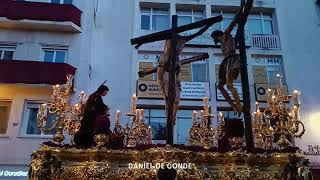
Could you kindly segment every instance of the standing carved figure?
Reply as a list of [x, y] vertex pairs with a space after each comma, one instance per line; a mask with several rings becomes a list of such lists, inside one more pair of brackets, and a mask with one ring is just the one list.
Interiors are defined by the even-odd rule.
[[[238, 115], [240, 116], [243, 107], [240, 102], [240, 98], [237, 90], [234, 86], [233, 83], [237, 78], [240, 72], [240, 59], [236, 52], [236, 46], [235, 39], [231, 34], [232, 31], [237, 24], [241, 21], [243, 13], [243, 6], [241, 6], [241, 10], [239, 12], [235, 17], [231, 23], [224, 32], [219, 30], [220, 31], [213, 31], [211, 36], [214, 40], [215, 44], [220, 43], [222, 52], [224, 58], [220, 66], [219, 71], [218, 77], [219, 79], [218, 84], [218, 88], [221, 92], [227, 101]], [[235, 101], [235, 104], [224, 87], [226, 83], [227, 87], [231, 92]]]
[[[163, 54], [160, 57], [159, 64], [157, 68], [157, 80], [160, 90], [165, 101], [165, 107], [167, 110], [168, 104], [168, 98], [170, 89], [169, 88], [169, 71], [171, 71], [173, 67], [169, 67], [169, 62], [172, 49], [171, 44], [172, 39], [167, 39], [165, 42]], [[204, 33], [211, 25], [211, 24], [205, 26], [200, 30], [198, 32], [188, 36], [184, 36], [178, 35], [177, 42], [176, 50], [176, 54], [177, 64], [175, 68], [176, 76], [176, 80], [175, 85], [176, 95], [173, 108], [173, 115], [174, 123], [175, 125], [176, 114], [178, 110], [179, 106], [180, 98], [181, 86], [180, 77], [181, 67], [181, 63], [179, 60], [179, 55], [181, 55], [181, 53], [187, 42]]]

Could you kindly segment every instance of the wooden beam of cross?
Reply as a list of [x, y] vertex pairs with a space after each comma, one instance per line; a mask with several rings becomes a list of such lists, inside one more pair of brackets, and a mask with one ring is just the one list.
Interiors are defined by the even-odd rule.
[[[182, 66], [183, 65], [192, 63], [198, 61], [203, 61], [209, 58], [209, 54], [207, 53], [205, 53], [203, 54], [180, 60], [179, 61], [178, 63]], [[138, 72], [140, 78], [142, 78], [147, 75], [152, 74], [157, 72], [157, 70], [158, 66], [157, 66], [153, 68], [148, 70], [143, 70]]]
[[253, 5], [253, 0], [241, 0], [241, 4], [242, 8], [244, 5], [242, 16], [240, 21], [238, 24], [238, 28], [236, 36], [237, 40], [239, 43], [240, 65], [241, 80], [243, 96], [243, 109], [245, 125], [245, 130], [246, 146], [250, 148], [254, 148], [251, 119], [250, 107], [250, 94], [248, 77], [247, 62], [245, 40], [244, 28], [247, 21], [247, 19]]
[[[136, 45], [136, 49], [143, 44], [162, 40], [166, 40], [171, 39], [171, 44], [170, 59], [166, 65], [169, 72], [169, 86], [167, 90], [168, 96], [166, 101], [167, 119], [167, 139], [166, 143], [172, 145], [173, 143], [173, 123], [175, 119], [173, 113], [177, 106], [175, 103], [176, 93], [176, 87], [177, 85], [176, 80], [177, 54], [177, 49], [178, 33], [205, 26], [209, 27], [215, 23], [222, 21], [222, 16], [213, 17], [193, 23], [178, 27], [177, 26], [177, 16], [173, 14], [172, 19], [172, 25], [171, 29], [140, 37], [131, 39], [131, 44]], [[196, 36], [190, 36], [189, 40]]]
[[176, 27], [175, 31], [173, 28], [166, 30], [143, 36], [136, 38], [131, 39], [131, 45], [138, 45], [135, 47], [139, 47], [140, 45], [153, 42], [158, 41], [169, 39], [172, 39], [173, 33], [173, 32], [178, 33], [184, 32], [189, 30], [194, 29], [205, 26], [210, 24], [212, 25], [218, 22], [220, 22], [222, 21], [222, 17], [221, 15], [219, 16], [213, 17], [185, 25], [177, 27]]

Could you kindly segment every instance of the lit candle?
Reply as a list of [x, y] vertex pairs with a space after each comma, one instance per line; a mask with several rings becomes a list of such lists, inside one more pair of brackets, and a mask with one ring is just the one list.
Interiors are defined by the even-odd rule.
[[224, 116], [222, 112], [219, 112], [219, 119], [218, 117], [219, 121], [219, 125], [224, 125]]
[[139, 123], [140, 122], [140, 118], [141, 112], [140, 114], [140, 109], [137, 109], [136, 112], [136, 123]]
[[274, 95], [272, 95], [271, 100], [272, 104], [276, 103], [276, 96]]
[[43, 103], [40, 107], [40, 112], [46, 113], [45, 112], [47, 108], [47, 104], [45, 103]]
[[46, 116], [47, 116], [47, 105], [48, 107], [47, 103], [43, 103], [40, 107], [39, 111], [42, 113]]
[[137, 113], [136, 110], [136, 104], [137, 98], [136, 94], [133, 94], [132, 98], [131, 96], [131, 113]]
[[198, 112], [194, 110], [193, 113], [193, 117], [196, 117], [198, 113]]
[[85, 94], [84, 91], [81, 91], [79, 96], [80, 96], [81, 99], [82, 97], [82, 100]]
[[134, 102], [138, 99], [137, 98], [136, 94], [133, 94], [132, 99], [133, 103]]
[[294, 103], [295, 105], [299, 105], [300, 103], [300, 98], [299, 100], [300, 92], [298, 90], [294, 90], [293, 93]]
[[282, 76], [279, 74], [276, 75], [277, 79], [277, 84], [278, 88], [281, 87], [282, 87], [282, 83], [281, 80]]
[[206, 98], [205, 96], [203, 100], [205, 105], [207, 106], [209, 102], [209, 99], [206, 95]]
[[140, 122], [143, 122], [144, 118], [144, 109], [140, 109]]
[[257, 112], [253, 112], [252, 117], [253, 115], [254, 123], [258, 122], [257, 121]]
[[120, 110], [117, 110], [116, 113], [116, 124], [120, 124], [120, 117], [121, 113]]
[[272, 89], [268, 88], [267, 91], [267, 100], [269, 104], [271, 103], [272, 93], [273, 95]]
[[198, 112], [194, 110], [193, 113], [193, 124], [197, 124], [197, 116]]
[[255, 101], [256, 109], [257, 112], [260, 111], [259, 104], [260, 103], [256, 102]]

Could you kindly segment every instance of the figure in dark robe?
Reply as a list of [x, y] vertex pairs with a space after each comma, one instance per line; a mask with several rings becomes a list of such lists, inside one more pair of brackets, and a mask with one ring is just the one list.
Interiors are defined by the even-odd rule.
[[110, 126], [109, 111], [109, 106], [105, 105], [103, 101], [102, 96], [106, 96], [108, 94], [109, 88], [106, 86], [102, 84], [94, 93], [90, 95], [86, 103], [83, 114], [83, 118], [81, 122], [81, 126], [79, 131], [75, 134], [74, 138], [74, 142], [79, 146], [85, 148], [89, 148], [93, 146], [94, 144], [94, 136], [98, 134], [111, 134]]

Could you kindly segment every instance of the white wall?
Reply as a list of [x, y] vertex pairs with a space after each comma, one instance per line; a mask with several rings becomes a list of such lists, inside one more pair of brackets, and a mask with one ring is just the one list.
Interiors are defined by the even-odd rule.
[[[319, 12], [313, 0], [299, 1], [301, 0], [290, 0], [290, 4], [285, 1], [277, 1], [277, 7], [278, 23], [284, 57], [285, 62], [284, 62], [288, 85], [291, 91], [297, 89], [301, 91], [301, 101], [302, 105], [301, 110], [301, 119], [306, 126], [306, 132], [302, 139], [297, 141], [297, 143], [303, 151], [308, 151], [307, 146], [309, 144], [316, 145], [320, 145], [320, 95], [319, 91], [320, 87], [320, 80], [319, 71], [320, 63], [319, 59], [320, 55], [319, 47], [320, 37], [319, 17], [318, 16]], [[320, 166], [320, 157], [310, 156], [310, 158], [314, 165]]]
[[[76, 1], [77, 5], [83, 12], [81, 22], [82, 33], [66, 33], [38, 31], [0, 29], [0, 43], [10, 42], [17, 43], [17, 47], [13, 59], [18, 60], [43, 61], [42, 45], [62, 45], [68, 47], [68, 56], [66, 62], [67, 63], [77, 68], [75, 80], [75, 93], [77, 97], [81, 90], [88, 91], [89, 77], [89, 69], [91, 58], [91, 39], [93, 19], [93, 1]], [[0, 84], [0, 99], [11, 100], [12, 102], [11, 110], [8, 128], [8, 132], [5, 136], [0, 135], [0, 165], [13, 164], [21, 164], [27, 165], [30, 160], [30, 155], [33, 150], [36, 150], [41, 142], [50, 140], [47, 138], [36, 138], [24, 137], [20, 135], [20, 127], [22, 123], [22, 118], [25, 100], [44, 100], [49, 101], [52, 93], [51, 86], [25, 85], [21, 84], [17, 85]], [[13, 123], [18, 123], [18, 126], [13, 126]], [[26, 74], [28, 71], [26, 68]]]
[[129, 101], [132, 88], [136, 88], [130, 85], [132, 61], [132, 47], [130, 44], [130, 39], [132, 38], [133, 20], [133, 5], [134, 1], [130, 0], [126, 0], [124, 1], [99, 1], [99, 5], [97, 11], [97, 15], [95, 21], [96, 25], [93, 31], [92, 52], [92, 80], [90, 84], [90, 92], [95, 91], [100, 84], [106, 80], [110, 91], [108, 96], [104, 98], [106, 104], [110, 105], [111, 123], [114, 123], [114, 115], [117, 109], [119, 109], [124, 113], [129, 110]]
[[23, 115], [24, 106], [26, 100], [39, 101], [48, 101], [50, 96], [52, 92], [49, 86], [39, 86], [11, 85], [5, 85], [1, 84], [0, 87], [0, 99], [10, 100], [12, 103], [8, 126], [7, 134], [0, 136], [0, 164], [26, 164], [30, 159], [30, 153], [38, 148], [40, 143], [48, 139], [37, 138], [33, 138], [22, 136], [21, 135], [22, 128], [21, 130]]

